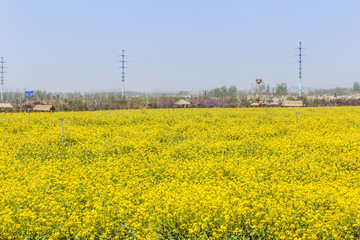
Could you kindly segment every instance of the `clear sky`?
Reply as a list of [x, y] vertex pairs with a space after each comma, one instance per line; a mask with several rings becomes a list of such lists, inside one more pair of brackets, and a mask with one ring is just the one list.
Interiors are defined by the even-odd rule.
[[262, 77], [265, 84], [269, 83], [273, 88], [276, 84], [284, 82], [294, 89], [298, 86], [298, 43], [302, 40], [303, 52], [303, 88], [316, 88], [351, 87], [354, 81], [360, 81], [360, 0], [304, 0], [300, 1], [286, 0], [153, 0], [8, 0], [0, 0], [0, 56], [6, 57], [5, 90], [43, 90], [55, 92], [117, 90], [121, 89], [120, 53], [123, 48], [127, 56], [125, 90], [130, 91], [173, 91], [188, 90], [193, 91], [208, 90], [217, 87], [234, 85], [239, 89], [249, 89], [255, 86], [255, 77]]

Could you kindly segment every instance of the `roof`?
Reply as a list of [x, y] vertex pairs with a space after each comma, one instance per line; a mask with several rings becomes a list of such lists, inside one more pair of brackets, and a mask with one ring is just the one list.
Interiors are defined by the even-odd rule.
[[176, 102], [175, 101], [175, 105], [187, 105], [191, 104], [187, 101], [182, 99]]
[[272, 102], [271, 101], [270, 106], [278, 106], [280, 104], [277, 102]]
[[55, 109], [53, 105], [37, 105], [32, 109], [35, 111], [54, 111]]
[[259, 103], [251, 103], [250, 106], [253, 107], [258, 107], [259, 105]]
[[303, 102], [301, 101], [284, 101], [283, 103], [282, 101], [282, 106], [285, 107], [301, 107], [303, 106]]
[[13, 108], [13, 106], [9, 103], [0, 103], [0, 108]]

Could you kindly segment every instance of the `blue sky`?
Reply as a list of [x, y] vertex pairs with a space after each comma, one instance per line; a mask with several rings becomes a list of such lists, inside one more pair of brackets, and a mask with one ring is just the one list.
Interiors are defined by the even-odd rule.
[[316, 88], [351, 87], [354, 81], [360, 81], [360, 1], [354, 0], [335, 1], [331, 0], [305, 0], [301, 1], [259, 0], [249, 1], [221, 0], [184, 0], [180, 1], [162, 0], [143, 1], [87, 0], [0, 0], [0, 55], [6, 58], [5, 90], [43, 90], [57, 92], [79, 91], [84, 92], [121, 89], [121, 79], [120, 58], [121, 50], [125, 49], [127, 63], [125, 87], [126, 91], [172, 91], [189, 90], [194, 92], [217, 87], [234, 85], [239, 89], [250, 89], [255, 86], [255, 77], [262, 77], [265, 84], [269, 83], [273, 87], [282, 82], [295, 89], [298, 85], [298, 43], [302, 40], [303, 52], [303, 88]]

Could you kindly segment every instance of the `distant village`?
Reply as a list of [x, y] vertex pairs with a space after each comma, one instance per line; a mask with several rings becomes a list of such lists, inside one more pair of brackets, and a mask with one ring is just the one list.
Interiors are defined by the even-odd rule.
[[353, 88], [340, 88], [324, 90], [313, 90], [305, 92], [301, 96], [296, 92], [288, 92], [286, 84], [282, 83], [271, 89], [268, 85], [264, 85], [258, 86], [250, 91], [240, 91], [234, 86], [228, 87], [224, 86], [207, 91], [195, 93], [185, 91], [181, 91], [177, 93], [149, 93], [127, 92], [123, 97], [121, 93], [115, 92], [83, 93], [52, 93], [44, 91], [8, 92], [4, 92], [4, 98], [0, 105], [1, 112], [13, 112], [42, 111], [52, 112], [55, 111], [88, 111], [105, 110], [128, 109], [177, 108], [237, 108], [243, 107], [247, 108], [252, 107], [313, 107], [336, 106], [360, 106], [360, 84], [355, 82]]

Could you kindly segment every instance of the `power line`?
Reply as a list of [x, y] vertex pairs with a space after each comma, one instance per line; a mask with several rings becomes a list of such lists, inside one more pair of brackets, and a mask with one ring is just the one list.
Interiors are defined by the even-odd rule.
[[302, 51], [301, 42], [300, 40], [299, 45], [299, 97], [301, 97], [302, 91], [302, 84], [301, 86], [302, 82], [302, 56], [301, 49]]
[[122, 50], [122, 56], [121, 54], [122, 60], [121, 59], [122, 67], [121, 65], [122, 71], [122, 95], [124, 98], [125, 94], [125, 89], [124, 85], [125, 79], [125, 53], [124, 55], [125, 51], [126, 50]]
[[1, 77], [0, 75], [1, 79], [0, 77], [1, 91], [1, 102], [3, 102], [4, 98], [3, 93], [4, 77], [4, 57], [1, 57], [1, 61], [0, 64], [1, 64], [0, 69]]

